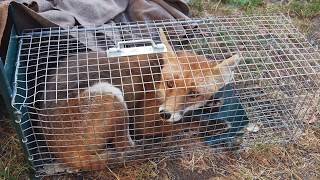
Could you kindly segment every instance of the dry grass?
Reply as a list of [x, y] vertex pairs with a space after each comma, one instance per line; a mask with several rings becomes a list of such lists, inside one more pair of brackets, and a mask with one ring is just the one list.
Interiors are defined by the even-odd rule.
[[87, 174], [83, 176], [84, 178], [105, 179], [173, 179], [261, 179], [320, 179], [320, 128], [310, 128], [303, 133], [301, 137], [294, 143], [280, 145], [274, 144], [258, 144], [249, 149], [245, 149], [239, 152], [231, 152], [220, 154], [212, 154], [210, 149], [199, 151], [195, 151], [190, 154], [186, 154], [174, 160], [168, 158], [164, 158], [156, 162], [150, 161], [143, 163], [130, 164], [125, 167], [105, 171]]
[[[320, 130], [319, 126], [307, 130], [298, 138], [296, 142], [282, 145], [276, 144], [258, 144], [249, 149], [245, 149], [239, 152], [231, 152], [220, 154], [212, 154], [211, 149], [207, 149], [202, 151], [195, 151], [190, 154], [186, 154], [175, 159], [164, 157], [156, 161], [139, 162], [125, 165], [119, 168], [115, 168], [111, 169], [107, 168], [103, 171], [55, 177], [54, 179], [75, 179], [79, 178], [88, 179], [200, 179], [280, 179], [320, 179]], [[1, 162], [0, 166], [1, 170], [0, 179], [24, 179], [27, 175], [28, 167], [25, 163], [18, 140], [12, 132], [1, 134]]]
[[[212, 154], [210, 149], [199, 151], [195, 151], [190, 154], [186, 154], [176, 159], [171, 159], [164, 157], [156, 161], [138, 162], [131, 164], [127, 164], [118, 168], [108, 168], [104, 171], [54, 177], [54, 179], [155, 179], [208, 179], [212, 180], [221, 179], [320, 179], [320, 124], [317, 124], [313, 127], [308, 129], [294, 142], [287, 144], [257, 144], [249, 149], [245, 149], [239, 152], [216, 154]], [[319, 28], [314, 20], [319, 18], [318, 12], [313, 10], [301, 9], [306, 12], [297, 11], [298, 4], [294, 7], [286, 4], [280, 6], [271, 3], [255, 4], [251, 4], [250, 7], [240, 6], [235, 6], [226, 1], [216, 0], [193, 0], [192, 5], [192, 11], [195, 16], [224, 15], [244, 13], [249, 13], [253, 10], [264, 12], [283, 12], [292, 15], [294, 21], [304, 33], [312, 33]], [[18, 139], [11, 128], [6, 123], [4, 127], [0, 121], [0, 179], [25, 179], [30, 171], [30, 169], [25, 160]], [[294, 13], [290, 8], [295, 9]]]
[[14, 179], [18, 178], [21, 179], [26, 177], [29, 170], [29, 166], [25, 161], [24, 154], [23, 156], [21, 145], [20, 147], [20, 142], [17, 137], [13, 130], [12, 130], [6, 122], [0, 122], [0, 179]]

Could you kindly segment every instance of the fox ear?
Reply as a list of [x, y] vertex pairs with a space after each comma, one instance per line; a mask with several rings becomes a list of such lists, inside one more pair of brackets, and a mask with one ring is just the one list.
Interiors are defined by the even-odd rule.
[[172, 64], [172, 60], [170, 61], [171, 60], [169, 59], [176, 58], [176, 55], [173, 50], [167, 39], [165, 34], [162, 28], [159, 29], [160, 35], [160, 39], [161, 41], [165, 46], [167, 50], [167, 52], [163, 53], [162, 53], [165, 65], [166, 64], [168, 63], [171, 62]]
[[233, 78], [233, 72], [236, 66], [239, 64], [240, 60], [240, 56], [237, 54], [227, 59], [222, 61], [221, 63], [213, 65], [213, 74], [219, 74], [218, 78], [218, 82], [226, 84], [231, 82]]

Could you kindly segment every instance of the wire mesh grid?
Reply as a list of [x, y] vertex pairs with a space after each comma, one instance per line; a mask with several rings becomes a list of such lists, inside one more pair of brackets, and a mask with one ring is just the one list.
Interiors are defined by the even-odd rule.
[[[83, 27], [36, 29], [25, 31], [23, 35], [18, 37], [20, 41], [13, 105], [22, 114], [20, 124], [29, 159], [38, 175], [53, 174], [63, 172], [100, 169], [109, 165], [169, 155], [188, 153], [197, 149], [209, 149], [213, 152], [221, 152], [250, 146], [256, 143], [270, 143], [285, 142], [295, 137], [305, 125], [319, 119], [319, 67], [320, 55], [292, 25], [289, 19], [282, 15], [216, 17], [190, 20], [141, 22], [98, 27], [92, 26]], [[108, 50], [117, 46], [118, 42], [125, 42], [118, 51], [135, 48], [146, 48], [151, 43], [140, 40], [151, 40], [158, 44], [165, 44], [160, 28], [168, 41], [166, 52], [116, 57], [108, 57]]]

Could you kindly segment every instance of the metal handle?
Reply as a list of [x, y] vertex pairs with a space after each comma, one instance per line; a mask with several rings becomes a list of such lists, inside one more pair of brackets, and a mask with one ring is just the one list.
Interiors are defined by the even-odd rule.
[[[167, 50], [164, 44], [160, 43], [161, 44], [155, 44], [155, 42], [151, 39], [139, 39], [141, 40], [136, 40], [124, 41], [118, 42], [115, 48], [111, 48], [107, 50], [107, 57], [115, 57], [128, 56], [145, 54], [162, 53], [167, 52]], [[121, 46], [124, 46], [126, 44], [133, 44], [135, 43], [150, 43], [151, 45], [146, 46], [148, 45], [137, 47], [131, 47], [125, 48]]]
[[142, 43], [151, 43], [152, 47], [156, 49], [159, 48], [163, 48], [161, 47], [160, 47], [156, 44], [155, 43], [152, 39], [142, 39], [140, 40], [135, 40], [125, 41], [121, 41], [117, 43], [117, 47], [114, 49], [118, 49], [116, 50], [121, 51], [122, 47], [126, 44]]

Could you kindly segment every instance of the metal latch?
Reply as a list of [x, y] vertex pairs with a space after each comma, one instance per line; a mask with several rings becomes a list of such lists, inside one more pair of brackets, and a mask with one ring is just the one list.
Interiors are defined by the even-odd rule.
[[[167, 52], [167, 50], [164, 44], [161, 43], [157, 44], [151, 39], [143, 39], [139, 40], [123, 41], [117, 43], [117, 45], [115, 48], [111, 48], [107, 50], [107, 57], [114, 57], [129, 56], [147, 54], [162, 53]], [[126, 48], [125, 49], [124, 45], [129, 44], [135, 44], [138, 43], [151, 43], [151, 46], [132, 47]]]

